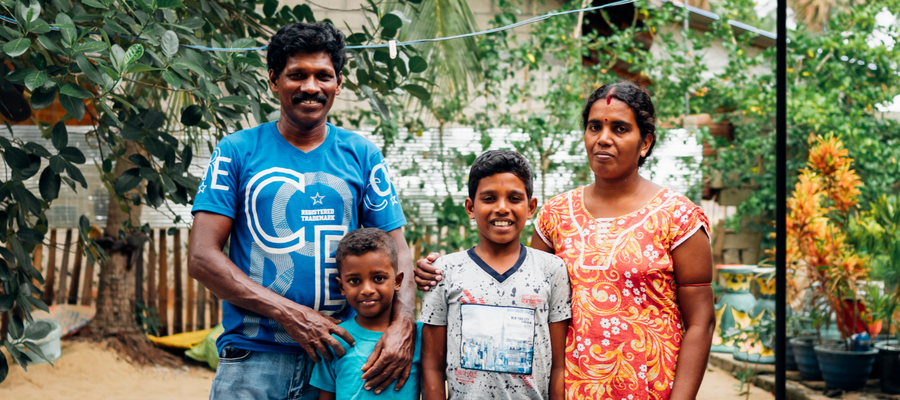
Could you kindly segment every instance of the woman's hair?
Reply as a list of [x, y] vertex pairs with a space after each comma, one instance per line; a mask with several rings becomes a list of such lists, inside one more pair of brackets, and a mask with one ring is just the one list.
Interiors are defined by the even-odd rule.
[[289, 57], [297, 53], [305, 53], [309, 54], [323, 52], [327, 53], [331, 58], [336, 75], [339, 77], [346, 60], [344, 35], [332, 25], [327, 23], [306, 23], [300, 22], [283, 26], [271, 39], [267, 49], [267, 59], [268, 69], [274, 71], [276, 78], [280, 76]]
[[613, 98], [621, 101], [628, 105], [633, 112], [640, 134], [642, 141], [649, 135], [653, 135], [654, 139], [649, 148], [645, 156], [639, 157], [638, 167], [643, 165], [647, 157], [649, 157], [656, 142], [655, 127], [655, 109], [648, 93], [644, 90], [632, 82], [627, 81], [617, 83], [604, 85], [594, 91], [587, 101], [582, 114], [582, 121], [583, 129], [587, 129], [587, 125], [591, 108], [597, 100], [607, 101]]
[[511, 173], [518, 177], [523, 183], [525, 187], [527, 198], [530, 200], [533, 194], [533, 174], [530, 166], [526, 158], [515, 151], [503, 150], [492, 150], [483, 153], [475, 160], [470, 169], [468, 185], [469, 198], [474, 201], [476, 196], [477, 190], [481, 180], [496, 174], [505, 173]]

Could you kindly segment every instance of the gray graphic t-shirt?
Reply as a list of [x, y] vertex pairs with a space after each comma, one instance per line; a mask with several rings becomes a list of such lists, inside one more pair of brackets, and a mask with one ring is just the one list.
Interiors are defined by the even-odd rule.
[[549, 323], [571, 319], [570, 287], [565, 263], [557, 256], [522, 246], [519, 258], [515, 265], [503, 274], [499, 274], [485, 263], [472, 249], [439, 258], [434, 265], [443, 271], [443, 280], [433, 289], [424, 293], [419, 321], [430, 325], [447, 326], [447, 364], [446, 373], [450, 399], [548, 399], [552, 356], [549, 329]]

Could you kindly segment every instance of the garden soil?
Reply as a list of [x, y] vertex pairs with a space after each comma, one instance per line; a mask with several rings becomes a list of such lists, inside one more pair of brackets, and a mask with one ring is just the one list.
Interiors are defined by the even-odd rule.
[[[61, 399], [120, 399], [137, 400], [178, 399], [208, 399], [209, 391], [214, 375], [212, 370], [198, 363], [193, 363], [176, 368], [157, 366], [142, 367], [133, 365], [115, 351], [95, 342], [63, 340], [62, 345], [62, 357], [54, 363], [55, 367], [46, 364], [32, 365], [26, 373], [8, 357], [4, 349], [0, 353], [11, 363], [9, 375], [0, 386], [0, 399], [32, 400]], [[736, 391], [737, 380], [718, 368], [709, 367], [697, 400], [717, 400], [746, 399]], [[771, 400], [772, 395], [754, 386], [748, 400]]]

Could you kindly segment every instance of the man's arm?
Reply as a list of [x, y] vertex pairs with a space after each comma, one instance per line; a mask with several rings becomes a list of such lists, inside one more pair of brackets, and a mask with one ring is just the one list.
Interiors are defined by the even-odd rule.
[[335, 400], [336, 398], [336, 393], [334, 392], [330, 392], [323, 390], [319, 389], [319, 395], [318, 399], [321, 400]]
[[373, 387], [377, 395], [396, 380], [395, 390], [399, 390], [405, 385], [410, 373], [414, 352], [416, 324], [414, 318], [415, 284], [413, 280], [413, 271], [411, 255], [401, 227], [387, 233], [395, 240], [398, 250], [398, 265], [399, 272], [403, 272], [404, 276], [400, 291], [395, 295], [392, 307], [392, 322], [377, 343], [362, 369], [364, 373], [362, 378], [367, 381], [365, 389], [370, 391]]
[[446, 371], [446, 343], [447, 339], [446, 334], [447, 330], [447, 326], [439, 326], [424, 324], [422, 332], [422, 348], [421, 353], [422, 381], [421, 385], [423, 400], [444, 400], [447, 398], [445, 389]]
[[555, 322], [549, 324], [550, 338], [552, 354], [552, 360], [550, 378], [550, 385], [549, 392], [551, 400], [563, 400], [566, 398], [565, 393], [564, 377], [565, 369], [565, 345], [567, 332], [570, 320], [566, 320]]
[[330, 335], [335, 333], [352, 346], [355, 342], [350, 334], [330, 319], [308, 307], [303, 306], [287, 299], [254, 282], [231, 261], [222, 251], [232, 227], [233, 221], [230, 217], [203, 211], [195, 213], [189, 244], [190, 248], [189, 275], [201, 283], [219, 298], [234, 305], [273, 319], [284, 327], [288, 334], [299, 343], [315, 362], [320, 361], [317, 351], [330, 361], [332, 357], [326, 346], [330, 346], [338, 356], [342, 356], [346, 353], [340, 343]]

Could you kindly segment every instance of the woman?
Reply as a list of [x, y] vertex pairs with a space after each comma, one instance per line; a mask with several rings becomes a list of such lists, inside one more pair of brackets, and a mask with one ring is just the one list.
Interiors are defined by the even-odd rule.
[[[594, 183], [557, 196], [546, 202], [536, 218], [531, 247], [556, 254], [566, 261], [572, 287], [573, 318], [568, 331], [566, 354], [566, 392], [569, 399], [694, 399], [704, 375], [715, 323], [711, 288], [712, 264], [707, 219], [702, 210], [685, 197], [651, 182], [637, 174], [655, 144], [655, 111], [648, 94], [632, 83], [606, 84], [591, 95], [583, 111], [584, 143], [595, 179]], [[440, 279], [427, 260], [419, 260], [415, 278], [421, 290], [426, 290]]]

